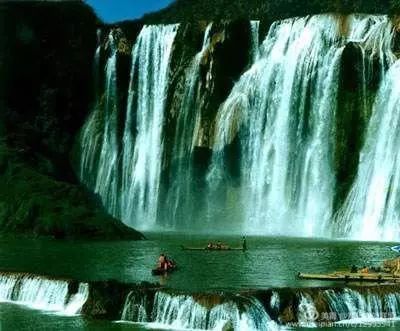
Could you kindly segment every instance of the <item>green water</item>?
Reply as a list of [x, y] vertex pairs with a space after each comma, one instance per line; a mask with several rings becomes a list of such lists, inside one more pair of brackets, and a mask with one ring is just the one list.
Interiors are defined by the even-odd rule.
[[[0, 303], [0, 331], [31, 331], [35, 330], [46, 331], [64, 331], [75, 330], [108, 331], [147, 330], [145, 327], [138, 324], [128, 323], [120, 323], [104, 321], [95, 321], [84, 319], [79, 316], [68, 317], [55, 314], [42, 312], [28, 309], [28, 308], [7, 303]], [[156, 327], [151, 330], [158, 330]]]
[[[227, 237], [223, 238], [180, 235], [167, 235], [147, 234], [149, 240], [138, 242], [86, 242], [82, 241], [66, 242], [42, 239], [38, 240], [4, 237], [0, 239], [0, 271], [19, 271], [85, 280], [101, 280], [114, 279], [125, 282], [159, 282], [169, 287], [186, 291], [235, 290], [254, 288], [326, 286], [327, 282], [309, 281], [301, 281], [296, 278], [297, 272], [325, 272], [347, 268], [353, 264], [360, 266], [367, 265], [379, 265], [382, 260], [396, 256], [388, 248], [391, 244], [379, 243], [366, 243], [280, 238], [247, 238], [249, 250], [245, 253], [236, 251], [219, 252], [195, 251], [182, 251], [179, 245], [196, 246], [203, 246], [209, 241], [221, 240], [233, 246], [241, 246], [241, 237]], [[0, 308], [0, 330], [144, 330], [143, 326], [117, 323], [90, 321], [77, 317], [65, 317], [58, 315], [48, 314], [9, 304], [1, 303]], [[178, 261], [179, 270], [167, 278], [153, 277], [150, 271], [162, 251]], [[400, 330], [400, 325], [387, 325], [379, 330]], [[345, 330], [351, 328], [342, 326], [328, 330]], [[369, 329], [378, 329], [377, 325]]]
[[[93, 242], [64, 242], [49, 240], [0, 238], [0, 270], [20, 271], [86, 280], [101, 280], [114, 279], [124, 282], [160, 282], [169, 287], [190, 291], [201, 291], [215, 289], [237, 290], [251, 288], [288, 287], [301, 287], [327, 285], [316, 281], [301, 281], [296, 278], [297, 272], [324, 272], [349, 268], [353, 263], [359, 266], [368, 265], [379, 265], [382, 260], [396, 256], [388, 248], [389, 244], [377, 243], [337, 242], [318, 240], [279, 238], [247, 238], [249, 250], [244, 253], [240, 251], [212, 252], [182, 251], [179, 245], [203, 246], [210, 240], [214, 240], [218, 238], [173, 235], [163, 236], [148, 234], [149, 241]], [[165, 279], [151, 276], [151, 272], [161, 251], [166, 253], [177, 261], [180, 270]], [[224, 237], [223, 241], [233, 246], [240, 246], [240, 237]]]

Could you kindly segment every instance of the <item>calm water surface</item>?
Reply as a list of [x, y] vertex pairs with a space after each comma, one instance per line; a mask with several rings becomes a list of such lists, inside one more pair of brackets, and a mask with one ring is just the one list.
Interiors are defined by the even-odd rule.
[[[244, 253], [240, 251], [213, 252], [203, 251], [182, 251], [180, 245], [203, 247], [207, 242], [221, 239], [232, 246], [241, 246], [241, 239], [237, 237], [218, 238], [182, 235], [165, 235], [147, 234], [148, 241], [92, 242], [61, 242], [57, 241], [7, 238], [0, 238], [0, 270], [20, 271], [74, 278], [81, 280], [100, 280], [115, 279], [123, 282], [160, 281], [166, 286], [187, 291], [200, 291], [218, 289], [237, 290], [251, 288], [288, 287], [301, 287], [326, 285], [326, 283], [311, 281], [301, 281], [295, 278], [298, 272], [325, 272], [349, 268], [353, 263], [359, 266], [368, 265], [379, 265], [384, 259], [396, 257], [389, 249], [390, 244], [381, 243], [347, 242], [285, 238], [247, 238], [249, 250]], [[180, 269], [166, 279], [152, 276], [150, 272], [161, 252], [165, 252], [177, 261]]]

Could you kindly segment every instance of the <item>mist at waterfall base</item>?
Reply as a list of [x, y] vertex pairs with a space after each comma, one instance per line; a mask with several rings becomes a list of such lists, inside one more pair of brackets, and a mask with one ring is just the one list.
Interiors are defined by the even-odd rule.
[[[399, 71], [393, 51], [394, 26], [387, 16], [353, 15], [341, 19], [330, 14], [310, 17], [290, 19], [273, 23], [263, 41], [260, 37], [260, 22], [249, 21], [249, 66], [234, 85], [226, 100], [221, 103], [214, 119], [207, 115], [207, 89], [214, 84], [213, 46], [225, 35], [213, 23], [204, 28], [203, 42], [184, 71], [183, 88], [170, 91], [171, 65], [178, 61], [175, 49], [184, 27], [180, 25], [144, 26], [132, 48], [130, 81], [125, 108], [121, 108], [118, 95], [117, 46], [115, 31], [110, 32], [106, 46], [100, 44], [96, 54], [96, 62], [107, 46], [109, 55], [104, 68], [96, 67], [97, 72], [104, 70], [104, 93], [99, 93], [97, 102], [81, 134], [81, 148], [80, 177], [83, 183], [97, 194], [108, 211], [128, 225], [144, 231], [210, 232], [360, 239], [365, 240], [396, 240], [400, 238], [398, 197], [399, 193], [396, 144], [397, 126], [389, 126], [399, 107], [399, 91], [394, 87]], [[360, 152], [358, 169], [345, 197], [338, 200], [339, 185], [337, 174], [338, 158], [347, 159], [338, 154], [343, 147], [337, 139], [342, 88], [341, 65], [350, 44], [360, 56], [359, 99], [356, 107], [370, 123], [357, 139], [366, 140]], [[376, 93], [371, 87], [378, 79], [380, 87]], [[174, 113], [170, 115], [170, 100], [174, 100]]]

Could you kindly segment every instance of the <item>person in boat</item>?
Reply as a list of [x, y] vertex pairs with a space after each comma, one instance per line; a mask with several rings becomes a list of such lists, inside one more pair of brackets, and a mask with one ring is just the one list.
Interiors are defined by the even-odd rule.
[[242, 247], [243, 251], [246, 251], [247, 249], [247, 244], [245, 236], [243, 236], [242, 241], [243, 239], [242, 243]]
[[160, 254], [158, 261], [158, 268], [161, 269], [167, 270], [168, 267], [167, 262], [167, 258], [163, 252], [162, 254]]
[[351, 271], [349, 272], [353, 273], [357, 273], [358, 271], [358, 270], [357, 266], [353, 265], [352, 264]]
[[173, 260], [167, 258], [166, 261], [167, 266], [167, 270], [169, 270], [173, 268], [174, 268], [175, 264]]
[[369, 268], [365, 266], [359, 271], [362, 273], [369, 273]]
[[210, 250], [214, 248], [214, 247], [213, 243], [209, 242], [207, 245], [206, 249]]
[[220, 241], [218, 241], [216, 245], [216, 249], [222, 249], [223, 247], [222, 242]]
[[173, 269], [176, 265], [174, 261], [173, 260], [168, 258], [165, 254], [161, 254], [159, 260], [158, 268], [167, 271]]

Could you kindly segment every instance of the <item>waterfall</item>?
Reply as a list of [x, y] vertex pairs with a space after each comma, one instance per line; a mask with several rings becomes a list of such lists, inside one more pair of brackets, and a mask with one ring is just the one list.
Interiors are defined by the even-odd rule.
[[280, 298], [279, 293], [278, 293], [275, 291], [273, 291], [272, 296], [271, 294], [270, 305], [271, 309], [276, 310], [278, 310], [280, 306]]
[[[117, 75], [118, 44], [114, 37], [115, 31], [110, 32], [107, 47], [110, 51], [105, 70], [105, 90], [103, 95], [99, 95], [96, 106], [85, 125], [81, 135], [82, 154], [80, 168], [80, 177], [83, 183], [90, 187], [98, 194], [109, 213], [120, 218], [128, 225], [140, 228], [151, 228], [156, 221], [163, 145], [163, 126], [169, 74], [169, 65], [174, 41], [179, 25], [168, 25], [166, 26], [144, 26], [132, 50], [132, 66], [126, 114], [121, 115], [118, 102]], [[125, 118], [122, 142], [119, 136], [119, 118]], [[99, 63], [100, 46], [95, 54], [95, 63]]]
[[80, 283], [77, 293], [70, 295], [68, 287], [70, 283], [60, 280], [52, 280], [36, 276], [24, 275], [14, 275], [0, 274], [0, 302], [5, 301], [14, 302], [31, 307], [35, 309], [60, 312], [67, 315], [78, 314], [88, 298], [89, 292], [89, 286], [85, 283]]
[[225, 145], [231, 143], [239, 130], [241, 149], [241, 206], [243, 222], [242, 227], [246, 232], [262, 231], [271, 234], [288, 234], [288, 230], [297, 235], [301, 234], [311, 236], [321, 232], [323, 223], [330, 218], [334, 185], [334, 176], [332, 168], [333, 121], [335, 110], [338, 75], [341, 54], [343, 49], [339, 42], [337, 21], [328, 15], [315, 17], [285, 20], [274, 24], [262, 46], [259, 60], [244, 74], [220, 109], [217, 127], [216, 151], [211, 172], [209, 178], [209, 182], [219, 181], [223, 167], [221, 152]]
[[124, 305], [122, 314], [121, 319], [127, 321], [132, 321], [142, 323], [149, 322], [149, 315], [146, 309], [148, 303], [148, 299], [146, 295], [142, 293], [137, 293], [133, 291], [128, 294]]
[[258, 60], [240, 79], [219, 111], [213, 160], [208, 179], [212, 192], [221, 185], [229, 185], [225, 169], [224, 148], [238, 138], [240, 143], [240, 177], [239, 200], [235, 204], [235, 214], [239, 214], [238, 229], [244, 232], [310, 236], [325, 236], [333, 213], [333, 198], [335, 191], [335, 179], [333, 153], [337, 96], [341, 58], [345, 45], [350, 41], [358, 40], [363, 50], [365, 61], [369, 64], [377, 55], [383, 64], [390, 62], [390, 52], [386, 51], [390, 44], [390, 21], [387, 17], [352, 16], [346, 21], [347, 28], [344, 32], [340, 20], [334, 16], [323, 15], [304, 18], [290, 19], [274, 23], [261, 47]]
[[89, 285], [86, 283], [80, 283], [78, 288], [78, 292], [72, 295], [68, 302], [65, 306], [64, 311], [65, 314], [69, 315], [73, 315], [79, 313], [86, 302], [89, 296]]
[[[187, 215], [190, 214], [190, 210], [193, 206], [194, 200], [192, 169], [192, 155], [199, 129], [201, 120], [200, 77], [201, 64], [210, 46], [212, 24], [209, 24], [205, 31], [202, 46], [200, 52], [196, 54], [185, 74], [185, 88], [179, 110], [173, 147], [173, 169], [171, 172], [171, 186], [168, 193], [167, 205], [171, 210], [168, 218], [174, 222], [173, 226], [176, 227], [181, 220], [187, 219]], [[188, 228], [191, 224], [186, 224]]]
[[[118, 192], [118, 175], [117, 171], [118, 153], [117, 122], [117, 75], [116, 71], [117, 61], [117, 46], [114, 39], [113, 32], [110, 32], [108, 40], [108, 47], [111, 51], [111, 55], [107, 61], [106, 68], [104, 96], [99, 96], [95, 109], [86, 123], [81, 136], [82, 155], [80, 169], [80, 176], [82, 181], [87, 185], [93, 188], [94, 192], [98, 194], [110, 213], [115, 216], [119, 216], [118, 200], [117, 196]], [[99, 64], [100, 47], [96, 50], [95, 63]]]
[[251, 39], [251, 51], [253, 63], [259, 58], [259, 35], [260, 21], [250, 21]]
[[311, 296], [309, 294], [305, 293], [301, 293], [300, 295], [300, 299], [298, 307], [298, 318], [299, 326], [302, 327], [316, 327], [316, 321], [318, 317], [318, 313], [313, 300]]
[[364, 146], [361, 153], [358, 173], [352, 188], [344, 204], [337, 217], [339, 225], [345, 231], [341, 234], [363, 240], [373, 240], [378, 238], [382, 240], [395, 240], [399, 238], [399, 228], [400, 211], [398, 203], [400, 196], [400, 153], [398, 148], [400, 141], [400, 90], [398, 82], [400, 75], [400, 61], [397, 61], [389, 70], [381, 86], [374, 106], [374, 110], [369, 125]]
[[385, 16], [374, 16], [352, 15], [348, 18], [350, 29], [348, 39], [348, 41], [357, 42], [361, 44], [366, 57], [366, 74], [367, 76], [372, 74], [373, 59], [377, 58], [381, 68], [380, 73], [381, 78], [383, 78], [386, 70], [395, 60], [395, 56], [391, 51], [393, 39], [393, 28], [391, 20]]
[[145, 26], [139, 36], [132, 53], [132, 62], [131, 83], [129, 89], [128, 106], [123, 141], [122, 170], [122, 182], [121, 205], [122, 220], [129, 225], [134, 225], [140, 228], [152, 228], [155, 224], [157, 216], [161, 166], [163, 147], [163, 129], [168, 82], [169, 64], [174, 40], [178, 29], [178, 25], [168, 25], [166, 26]]
[[[111, 30], [106, 46], [98, 45], [94, 63], [99, 67], [102, 51], [107, 50], [104, 85], [104, 93], [98, 93], [96, 104], [81, 133], [80, 179], [98, 195], [108, 212], [130, 226], [143, 230], [156, 230], [161, 224], [164, 229], [181, 230], [196, 230], [195, 221], [200, 218], [203, 229], [207, 223], [207, 231], [219, 230], [240, 233], [316, 237], [340, 234], [354, 238], [394, 240], [397, 236], [398, 209], [396, 205], [400, 175], [397, 170], [396, 123], [397, 90], [394, 84], [398, 65], [393, 65], [396, 59], [392, 49], [395, 34], [390, 18], [383, 16], [361, 15], [318, 15], [308, 17], [287, 19], [273, 23], [260, 45], [260, 21], [249, 21], [250, 51], [252, 63], [235, 84], [226, 100], [216, 108], [216, 117], [204, 95], [203, 74], [218, 95], [221, 76], [219, 52], [224, 46], [224, 40], [216, 41], [212, 23], [205, 29], [201, 48], [191, 61], [180, 61], [188, 66], [182, 70], [170, 70], [172, 55], [189, 54], [192, 48], [174, 47], [179, 25], [143, 26], [132, 50], [132, 63], [126, 110], [121, 108], [120, 96], [125, 93], [117, 90], [119, 48], [119, 32]], [[347, 155], [340, 155], [342, 138], [351, 145], [351, 128], [340, 129], [340, 123], [353, 115], [361, 121], [357, 142], [345, 150], [357, 154], [363, 143], [356, 179], [351, 184], [357, 164], [349, 166], [349, 173], [341, 174], [341, 169], [346, 166]], [[346, 90], [348, 77], [343, 72], [348, 59], [354, 52], [357, 63], [356, 92]], [[208, 163], [208, 150], [198, 142], [203, 138], [212, 144], [212, 156], [206, 177], [196, 167], [194, 157], [202, 158], [202, 168]], [[168, 91], [170, 81], [179, 82], [175, 91]], [[205, 73], [205, 63], [212, 63], [213, 71]], [[360, 132], [370, 119], [368, 131]], [[206, 120], [207, 133], [200, 132]], [[376, 87], [381, 79], [381, 86], [377, 96]], [[167, 103], [167, 96], [172, 96], [172, 105]]]
[[349, 289], [345, 289], [339, 293], [332, 290], [325, 290], [324, 295], [331, 311], [335, 313], [335, 317], [340, 321], [347, 320], [353, 320], [379, 318], [396, 318], [400, 317], [400, 296], [398, 293], [376, 294], [369, 291], [362, 294], [355, 290]]
[[[198, 297], [190, 295], [171, 294], [163, 292], [157, 292], [154, 297], [153, 310], [151, 314], [151, 320], [146, 321], [167, 327], [178, 329], [217, 330], [223, 330], [230, 327], [234, 330], [278, 330], [277, 326], [269, 317], [261, 303], [256, 298], [239, 297], [232, 299], [225, 299], [221, 297]], [[139, 301], [137, 297], [129, 295], [127, 302], [126, 301], [122, 319], [136, 322], [140, 322], [136, 309]], [[133, 315], [126, 314], [126, 311], [130, 311], [133, 303], [136, 307]], [[145, 306], [140, 303], [140, 311]], [[145, 311], [142, 315], [149, 315]]]
[[153, 316], [155, 322], [171, 326], [175, 328], [205, 329], [207, 329], [207, 315], [208, 311], [205, 307], [195, 302], [192, 296], [178, 295], [172, 295], [162, 292], [158, 292], [155, 297]]

